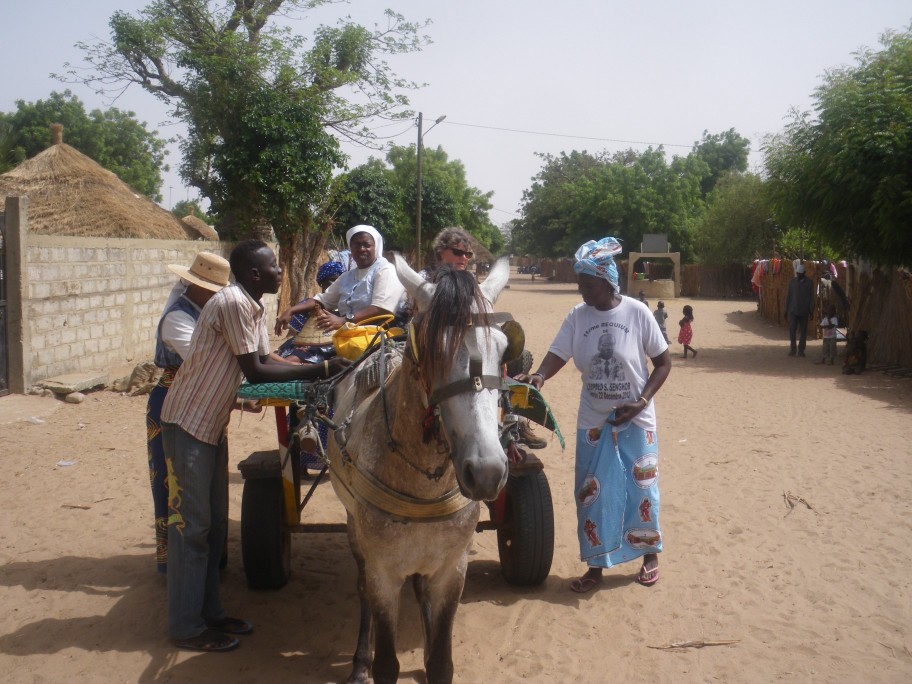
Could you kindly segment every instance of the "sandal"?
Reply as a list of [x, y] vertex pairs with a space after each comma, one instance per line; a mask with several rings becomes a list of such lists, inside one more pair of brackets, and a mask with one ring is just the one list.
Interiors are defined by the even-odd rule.
[[652, 569], [646, 569], [645, 564], [641, 569], [636, 581], [645, 586], [650, 586], [656, 583], [659, 578], [659, 568], [657, 564]]
[[173, 645], [181, 649], [205, 652], [223, 652], [232, 650], [238, 647], [240, 643], [238, 639], [218, 631], [211, 629], [207, 629], [196, 636], [182, 639], [176, 638], [171, 639]]
[[597, 578], [586, 576], [584, 576], [573, 580], [570, 584], [570, 589], [577, 593], [587, 593], [596, 587], [601, 584], [601, 577]]
[[221, 619], [207, 623], [207, 627], [212, 630], [215, 630], [224, 634], [237, 635], [247, 635], [253, 633], [253, 626], [250, 622], [236, 618], [230, 617], [225, 617]]

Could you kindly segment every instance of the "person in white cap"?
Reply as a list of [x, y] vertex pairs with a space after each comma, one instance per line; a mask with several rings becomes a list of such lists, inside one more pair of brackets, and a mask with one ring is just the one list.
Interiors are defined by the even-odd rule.
[[805, 353], [808, 322], [814, 308], [814, 286], [806, 276], [806, 266], [800, 262], [795, 269], [795, 276], [789, 283], [785, 305], [785, 310], [789, 323], [790, 350], [788, 356], [804, 357]]
[[163, 371], [158, 383], [150, 393], [147, 408], [147, 441], [148, 463], [154, 508], [156, 563], [158, 573], [167, 573], [167, 546], [168, 492], [166, 463], [161, 436], [161, 410], [175, 374], [189, 351], [191, 339], [202, 308], [211, 297], [229, 283], [230, 264], [223, 257], [207, 252], [199, 252], [189, 268], [181, 265], [169, 265], [167, 269], [179, 276], [179, 282], [172, 291], [163, 311], [156, 333], [155, 364]]

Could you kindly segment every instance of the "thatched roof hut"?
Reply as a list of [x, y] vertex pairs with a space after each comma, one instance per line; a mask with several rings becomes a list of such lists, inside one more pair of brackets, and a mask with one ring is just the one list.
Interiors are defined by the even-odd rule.
[[29, 199], [29, 231], [38, 234], [91, 237], [174, 239], [198, 239], [197, 231], [187, 229], [179, 219], [130, 187], [90, 158], [62, 142], [62, 127], [55, 125], [52, 129], [55, 144], [0, 177], [0, 197], [26, 195]]
[[211, 226], [201, 219], [194, 215], [190, 214], [182, 218], [181, 221], [184, 225], [185, 229], [191, 232], [198, 239], [215, 241], [219, 241], [219, 236], [216, 230]]

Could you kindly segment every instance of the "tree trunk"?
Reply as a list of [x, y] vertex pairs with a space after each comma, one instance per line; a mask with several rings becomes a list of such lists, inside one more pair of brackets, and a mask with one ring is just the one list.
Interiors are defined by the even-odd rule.
[[283, 230], [279, 237], [279, 263], [282, 269], [282, 281], [278, 298], [278, 312], [282, 311], [305, 298], [317, 293], [316, 275], [323, 253], [329, 226], [322, 226], [315, 230], [311, 219], [307, 219], [298, 232], [290, 235]]

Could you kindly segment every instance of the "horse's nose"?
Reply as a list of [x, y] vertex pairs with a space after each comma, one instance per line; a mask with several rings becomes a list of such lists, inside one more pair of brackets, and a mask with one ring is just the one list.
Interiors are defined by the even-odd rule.
[[506, 481], [508, 474], [506, 458], [468, 459], [464, 465], [461, 482], [465, 495], [474, 500], [492, 500], [496, 498]]

